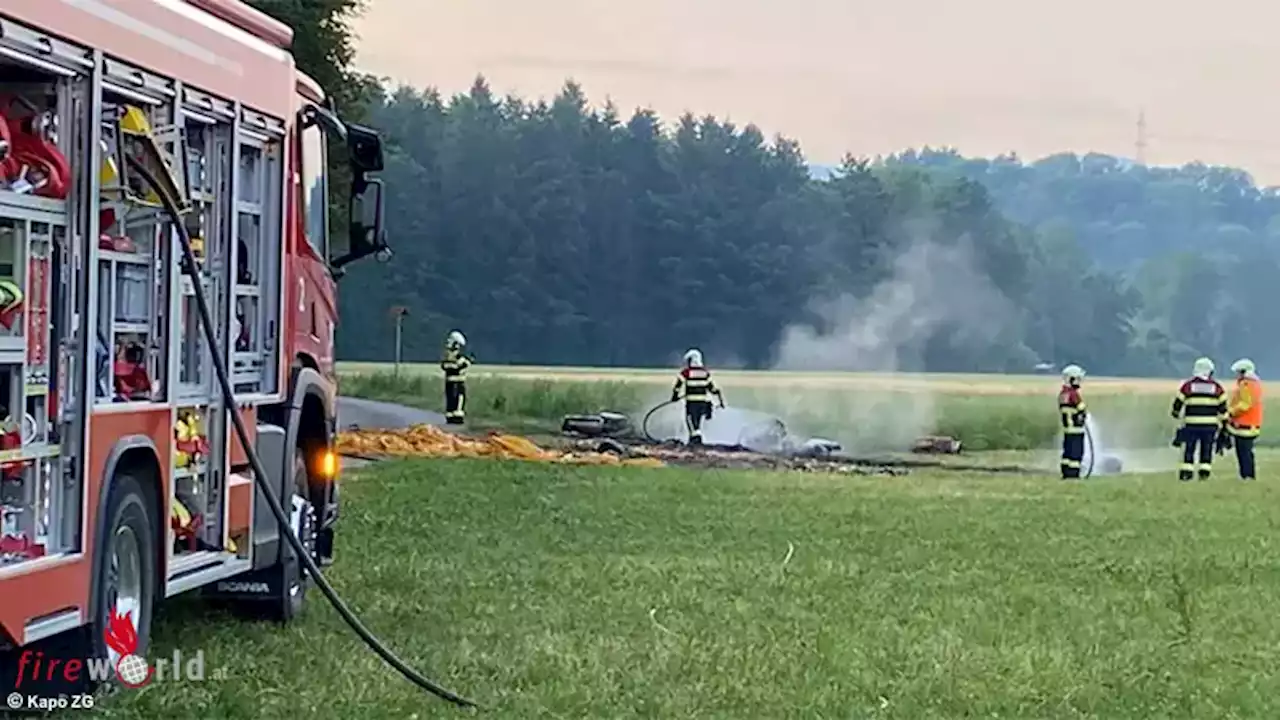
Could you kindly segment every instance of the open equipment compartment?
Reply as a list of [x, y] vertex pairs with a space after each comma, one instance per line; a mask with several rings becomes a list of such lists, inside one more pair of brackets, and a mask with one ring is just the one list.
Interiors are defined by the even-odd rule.
[[[182, 141], [177, 135], [171, 108], [144, 95], [109, 85], [105, 87], [100, 120], [102, 162], [97, 250], [96, 403], [164, 403], [167, 399], [169, 329], [168, 325], [167, 286], [172, 264], [171, 248], [165, 240], [172, 227], [157, 197], [127, 165], [125, 156], [161, 155]], [[118, 63], [107, 62], [107, 79], [130, 72]], [[147, 163], [153, 173], [160, 169], [151, 166], [163, 161], [162, 156]], [[164, 86], [165, 82], [157, 78], [150, 84]]]
[[[228, 492], [249, 480], [232, 471], [227, 412], [214, 384], [213, 353], [227, 361], [242, 410], [278, 400], [284, 224], [285, 122], [118, 60], [54, 42], [54, 55], [65, 53], [80, 70], [51, 72], [40, 63], [0, 60], [0, 112], [4, 113], [0, 160], [0, 572], [23, 561], [80, 549], [83, 515], [83, 465], [88, 416], [164, 412], [172, 424], [168, 493], [169, 592], [177, 592], [205, 566], [248, 555], [231, 539], [249, 534], [247, 506], [231, 511]], [[176, 200], [197, 257], [195, 273], [185, 273], [179, 234], [154, 189], [149, 187], [127, 158], [138, 159]], [[206, 344], [196, 310], [193, 281], [201, 283], [217, 322], [215, 348]], [[29, 47], [48, 47], [49, 39], [1, 18], [0, 45], [30, 37]], [[89, 403], [76, 404], [86, 389]]]
[[[211, 450], [221, 446], [226, 417], [214, 383], [213, 352], [226, 353], [228, 332], [224, 322], [214, 329], [218, 347], [209, 349], [201, 327], [192, 278], [181, 270], [182, 250], [176, 230], [166, 239], [173, 257], [170, 311], [178, 344], [170, 359], [177, 406], [174, 411], [172, 508], [170, 527], [171, 577], [218, 558], [225, 545], [223, 522], [226, 499], [222, 479], [225, 475], [225, 454]], [[226, 272], [234, 174], [232, 139], [234, 135], [235, 107], [229, 102], [184, 86], [175, 105], [186, 144], [170, 161], [183, 167], [191, 207], [185, 222], [191, 237], [200, 285], [215, 312], [229, 302]]]
[[[80, 457], [85, 417], [76, 411], [82, 369], [77, 350], [83, 299], [84, 263], [83, 247], [87, 214], [90, 121], [92, 117], [91, 53], [62, 42], [43, 38], [15, 23], [0, 17], [0, 177], [0, 574], [40, 558], [79, 551], [82, 539], [82, 487], [76, 461]], [[30, 47], [44, 48], [38, 58]]]
[[[168, 498], [169, 578], [191, 575], [205, 565], [219, 563], [229, 544], [226, 535], [226, 414], [214, 384], [213, 352], [227, 358], [229, 337], [225, 323], [216, 329], [216, 348], [205, 342], [195, 300], [194, 283], [199, 282], [216, 314], [225, 317], [229, 303], [230, 236], [235, 174], [233, 143], [236, 116], [235, 105], [116, 61], [107, 62], [103, 127], [104, 149], [143, 158], [148, 170], [179, 203], [183, 224], [191, 236], [195, 261], [194, 273], [185, 272], [180, 236], [155, 193], [133, 183], [127, 167], [116, 185], [102, 187], [103, 201], [114, 198], [127, 219], [137, 217], [137, 241], [131, 234], [123, 241], [137, 249], [130, 264], [146, 271], [124, 276], [117, 248], [99, 244], [98, 296], [110, 299], [99, 307], [99, 331], [110, 331], [116, 359], [112, 403], [164, 403], [173, 429], [170, 450], [172, 461]], [[130, 286], [139, 300], [122, 309], [120, 297]], [[150, 391], [132, 396], [126, 391], [141, 385]], [[147, 349], [145, 366], [137, 361], [140, 346]], [[115, 80], [136, 79], [131, 87]]]
[[172, 336], [180, 340], [171, 359], [175, 383], [173, 516], [171, 520], [171, 578], [186, 574], [229, 553], [245, 556], [234, 537], [248, 537], [248, 519], [240, 512], [233, 523], [229, 499], [233, 488], [250, 480], [232, 470], [229, 412], [216, 389], [211, 352], [218, 352], [227, 364], [241, 409], [270, 401], [278, 391], [279, 329], [283, 308], [279, 299], [283, 261], [284, 122], [195, 89], [182, 87], [175, 110], [181, 119], [184, 174], [191, 209], [185, 226], [191, 231], [202, 286], [217, 320], [217, 348], [207, 349], [199, 319], [192, 279], [180, 271], [181, 249], [177, 233], [172, 233]]
[[230, 285], [234, 288], [232, 310], [228, 325], [232, 330], [232, 354], [228, 365], [237, 399], [248, 402], [257, 397], [274, 396], [277, 392], [280, 344], [279, 329], [282, 325], [281, 284], [283, 252], [283, 182], [285, 126], [283, 122], [242, 107], [237, 127], [236, 165], [237, 169], [234, 238], [231, 247]]

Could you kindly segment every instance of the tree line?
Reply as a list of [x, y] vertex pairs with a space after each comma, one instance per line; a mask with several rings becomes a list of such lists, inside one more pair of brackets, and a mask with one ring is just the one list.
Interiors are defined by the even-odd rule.
[[[789, 354], [782, 343], [800, 327], [813, 334], [860, 332], [859, 341], [827, 347], [822, 361], [836, 365], [868, 348], [866, 336], [882, 325], [926, 328], [915, 335], [883, 333], [896, 369], [1007, 372], [1075, 362], [1102, 374], [1179, 374], [1201, 353], [1226, 361], [1244, 353], [1264, 366], [1280, 357], [1280, 343], [1265, 334], [1260, 313], [1280, 290], [1269, 278], [1279, 266], [1273, 235], [1280, 233], [1280, 198], [1239, 170], [1194, 164], [1175, 169], [1146, 167], [1103, 155], [1060, 155], [1029, 163], [1015, 157], [967, 158], [953, 151], [925, 149], [882, 158], [847, 158], [830, 177], [814, 177], [798, 144], [784, 137], [766, 138], [756, 127], [689, 113], [667, 124], [645, 108], [625, 113], [608, 103], [593, 105], [573, 81], [549, 101], [496, 96], [482, 77], [457, 96], [375, 82], [350, 72], [350, 39], [340, 22], [359, 9], [352, 0], [327, 0], [290, 23], [324, 30], [308, 37], [298, 65], [345, 88], [339, 107], [381, 129], [387, 138], [387, 229], [396, 254], [390, 264], [358, 263], [340, 283], [339, 358], [388, 361], [394, 353], [392, 306], [406, 306], [404, 356], [409, 361], [434, 361], [449, 329], [464, 330], [480, 362], [630, 366], [671, 364], [686, 347], [698, 346], [717, 366], [770, 367]], [[922, 245], [947, 253], [931, 266], [903, 269]], [[1000, 302], [973, 303], [978, 294]]]
[[1263, 366], [1280, 364], [1280, 342], [1269, 329], [1265, 310], [1280, 299], [1280, 188], [1258, 186], [1245, 170], [1194, 163], [1178, 167], [1148, 167], [1103, 154], [1059, 154], [1026, 164], [1013, 155], [992, 159], [964, 158], [955, 152], [927, 150], [890, 157], [886, 162], [956, 174], [983, 183], [1004, 215], [1030, 228], [1047, 241], [1070, 245], [1122, 285], [1135, 301], [1122, 315], [1130, 360], [1124, 367], [1131, 372], [1184, 372], [1192, 358], [1205, 354], [1225, 362], [1248, 355]]

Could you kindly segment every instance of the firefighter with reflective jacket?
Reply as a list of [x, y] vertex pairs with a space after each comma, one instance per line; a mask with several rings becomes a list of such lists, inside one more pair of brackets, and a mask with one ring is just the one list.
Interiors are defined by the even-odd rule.
[[445, 416], [447, 424], [465, 424], [466, 377], [466, 371], [474, 360], [462, 353], [467, 341], [460, 331], [454, 330], [446, 338], [443, 358], [440, 365], [445, 375]]
[[684, 356], [684, 366], [679, 373], [672, 391], [671, 402], [677, 402], [683, 396], [685, 403], [685, 419], [689, 434], [689, 445], [702, 445], [702, 422], [712, 417], [711, 395], [715, 396], [721, 409], [725, 407], [723, 396], [712, 380], [709, 372], [704, 366], [701, 352], [696, 349], [689, 349]]
[[1183, 447], [1183, 459], [1179, 471], [1179, 479], [1188, 481], [1198, 474], [1200, 480], [1207, 480], [1211, 474], [1212, 459], [1216, 445], [1220, 454], [1231, 443], [1225, 428], [1228, 414], [1226, 389], [1213, 377], [1214, 365], [1209, 358], [1200, 358], [1194, 362], [1193, 377], [1183, 382], [1172, 404], [1171, 416], [1182, 421], [1173, 441], [1174, 447]]
[[1228, 406], [1228, 429], [1237, 459], [1240, 479], [1248, 481], [1256, 479], [1256, 468], [1254, 452], [1254, 444], [1261, 431], [1263, 419], [1263, 390], [1253, 362], [1248, 359], [1240, 359], [1233, 364], [1231, 368], [1236, 375], [1236, 383], [1230, 395]]
[[1058, 405], [1060, 413], [1063, 436], [1061, 462], [1061, 478], [1066, 479], [1080, 478], [1085, 449], [1087, 409], [1079, 388], [1085, 373], [1079, 365], [1069, 365], [1062, 370], [1063, 384], [1058, 397]]

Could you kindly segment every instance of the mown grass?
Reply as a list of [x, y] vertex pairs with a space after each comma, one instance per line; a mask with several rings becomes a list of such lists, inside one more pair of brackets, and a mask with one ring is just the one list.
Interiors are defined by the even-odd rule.
[[[774, 473], [584, 468], [513, 462], [420, 460], [382, 464], [346, 477], [337, 563], [328, 575], [366, 622], [413, 665], [487, 706], [481, 715], [494, 718], [1031, 718], [1280, 718], [1280, 616], [1275, 611], [1280, 572], [1272, 544], [1277, 490], [1273, 483], [1178, 483], [1166, 475], [1124, 477], [1069, 485], [1047, 477], [915, 473], [898, 479]], [[458, 712], [416, 691], [368, 653], [314, 591], [302, 622], [288, 629], [205, 614], [202, 604], [168, 606], [156, 629], [153, 657], [203, 648], [209, 667], [227, 666], [228, 680], [162, 685], [109, 700], [107, 718], [450, 718]]]
[[[762, 373], [716, 374], [730, 406], [780, 416], [796, 434], [829, 437], [856, 451], [906, 448], [920, 435], [937, 434], [957, 437], [970, 450], [1049, 448], [1058, 442], [1057, 379], [1049, 377], [886, 375], [812, 375], [788, 381]], [[634, 376], [616, 372], [617, 379], [599, 379], [586, 371], [549, 377], [538, 376], [536, 369], [481, 368], [468, 382], [468, 416], [474, 424], [522, 429], [556, 427], [565, 414], [616, 410], [640, 418], [651, 407], [669, 398], [672, 374], [638, 370]], [[1166, 447], [1174, 424], [1167, 415], [1176, 381], [1099, 379], [1086, 381], [1085, 396], [1108, 446], [1130, 448]], [[344, 394], [402, 403], [435, 410], [442, 410], [442, 383], [439, 372], [420, 367], [404, 371], [398, 376], [383, 368], [344, 367], [339, 386]], [[681, 428], [678, 409], [655, 416], [655, 425], [675, 435]], [[1273, 441], [1264, 434], [1263, 445]]]

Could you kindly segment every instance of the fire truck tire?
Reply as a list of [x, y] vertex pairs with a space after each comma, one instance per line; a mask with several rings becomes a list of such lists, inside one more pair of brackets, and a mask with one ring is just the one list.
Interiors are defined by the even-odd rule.
[[[290, 545], [282, 538], [282, 551], [279, 569], [281, 580], [277, 585], [280, 594], [274, 601], [277, 619], [282, 622], [287, 623], [298, 617], [303, 611], [309, 579], [303, 569], [302, 563], [296, 558]], [[314, 507], [310, 501], [308, 466], [304, 452], [300, 448], [295, 450], [293, 463], [294, 491], [291, 504], [299, 508], [299, 522], [294, 528], [303, 544], [315, 557], [316, 517]], [[286, 506], [286, 511], [290, 511], [290, 506]]]
[[114, 611], [129, 615], [134, 624], [137, 637], [137, 647], [133, 654], [145, 657], [149, 642], [158, 574], [156, 565], [159, 552], [156, 527], [152, 509], [139, 478], [125, 471], [117, 475], [111, 489], [104, 518], [106, 543], [99, 551], [96, 607], [98, 616], [93, 621], [90, 641], [97, 657], [109, 657], [105, 638]]

